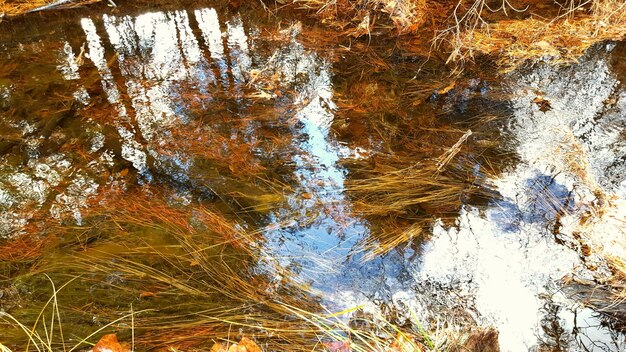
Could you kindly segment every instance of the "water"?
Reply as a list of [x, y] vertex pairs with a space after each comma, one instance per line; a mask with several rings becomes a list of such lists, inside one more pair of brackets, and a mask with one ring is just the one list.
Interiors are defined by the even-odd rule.
[[[602, 255], [623, 256], [625, 165], [623, 69], [610, 61], [623, 56], [623, 44], [600, 46], [571, 69], [539, 65], [501, 77], [479, 65], [457, 79], [451, 91], [442, 90], [452, 79], [438, 61], [409, 60], [383, 41], [347, 48], [330, 40], [311, 45], [325, 31], [294, 21], [265, 18], [258, 9], [234, 11], [221, 7], [186, 7], [148, 10], [129, 5], [116, 9], [95, 8], [47, 16], [37, 22], [28, 18], [1, 27], [0, 118], [2, 125], [0, 180], [0, 233], [8, 242], [32, 232], [45, 233], [54, 224], [76, 227], [87, 226], [90, 210], [114, 196], [129, 197], [150, 187], [163, 190], [167, 204], [181, 208], [204, 204], [220, 209], [225, 217], [236, 220], [241, 231], [257, 232], [261, 239], [251, 244], [262, 255], [248, 270], [281, 286], [283, 267], [293, 274], [291, 280], [307, 286], [331, 312], [361, 307], [358, 314], [404, 326], [418, 323], [428, 329], [480, 326], [497, 328], [502, 351], [541, 350], [624, 351], [624, 336], [609, 327], [608, 320], [562, 286], [566, 279], [601, 282], [610, 274]], [[371, 169], [393, 165], [411, 166], [433, 161], [451, 147], [468, 128], [474, 133], [451, 165], [467, 177], [458, 201], [440, 208], [425, 203], [405, 214], [388, 217], [367, 215], [347, 188]], [[414, 222], [426, 223], [423, 235], [371, 260], [361, 246], [392, 227], [407, 228]], [[155, 231], [142, 234], [157, 244], [162, 234]], [[598, 248], [597, 253], [583, 255], [586, 247]], [[16, 269], [7, 267], [5, 277], [12, 278]], [[598, 219], [580, 223], [592, 213]], [[17, 310], [9, 302], [2, 309]], [[537, 97], [550, 103], [542, 107]]]

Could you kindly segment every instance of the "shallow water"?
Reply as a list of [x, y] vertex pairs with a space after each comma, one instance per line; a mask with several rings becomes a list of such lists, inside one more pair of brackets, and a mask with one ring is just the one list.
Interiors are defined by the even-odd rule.
[[[324, 30], [286, 19], [261, 17], [258, 9], [192, 6], [161, 9], [125, 6], [115, 9], [99, 7], [0, 24], [0, 122], [2, 126], [0, 181], [0, 234], [8, 241], [33, 232], [45, 233], [56, 224], [76, 227], [87, 226], [90, 211], [114, 196], [129, 197], [150, 187], [162, 190], [169, 205], [185, 208], [202, 203], [217, 208], [243, 230], [258, 233], [260, 239], [252, 244], [262, 255], [249, 269], [281, 286], [281, 268], [287, 268], [294, 281], [308, 286], [332, 312], [361, 307], [354, 313], [403, 326], [420, 325], [434, 331], [441, 327], [496, 327], [502, 351], [540, 350], [621, 351], [626, 347], [623, 335], [609, 327], [609, 321], [562, 288], [564, 278], [601, 281], [609, 275], [601, 256], [581, 255], [585, 246], [600, 246], [618, 257], [624, 236], [625, 159], [623, 68], [614, 63], [624, 56], [623, 44], [600, 46], [572, 68], [555, 68], [541, 65], [498, 77], [488, 63], [469, 70], [446, 92], [452, 78], [438, 61], [407, 58], [383, 40], [349, 47], [331, 38], [313, 45], [314, 38], [325, 36]], [[431, 162], [447, 151], [470, 128], [473, 134], [449, 166], [464, 175], [464, 188], [457, 201], [440, 208], [427, 203], [404, 213], [385, 217], [368, 215], [360, 199], [346, 190], [370, 170], [393, 165], [402, 168]], [[389, 226], [408, 227], [413, 222], [427, 222], [424, 234], [382, 255], [367, 256], [362, 243], [375, 241]], [[606, 214], [581, 230], [578, 223], [601, 200], [608, 203]], [[6, 266], [7, 283], [23, 269]], [[161, 232], [145, 232], [149, 242], [160, 243]], [[534, 100], [539, 96], [549, 103], [549, 109]], [[4, 301], [3, 310], [20, 311]], [[52, 263], [63, 254], [48, 253]]]

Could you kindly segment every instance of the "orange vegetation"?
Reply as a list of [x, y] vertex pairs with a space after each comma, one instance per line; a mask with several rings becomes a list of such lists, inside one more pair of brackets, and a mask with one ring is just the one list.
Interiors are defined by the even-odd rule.
[[428, 47], [432, 45], [447, 52], [449, 62], [458, 62], [473, 58], [477, 54], [495, 55], [504, 69], [511, 69], [528, 60], [549, 57], [556, 62], [575, 60], [592, 44], [606, 40], [622, 40], [626, 34], [626, 3], [618, 0], [606, 0], [549, 2], [534, 0], [515, 0], [502, 2], [482, 0], [448, 0], [444, 1], [426, 0], [374, 0], [360, 1], [338, 0], [291, 0], [296, 7], [314, 11], [321, 21], [339, 28], [346, 34], [355, 37], [379, 35], [390, 30], [401, 36], [397, 44], [409, 52], [428, 53]]

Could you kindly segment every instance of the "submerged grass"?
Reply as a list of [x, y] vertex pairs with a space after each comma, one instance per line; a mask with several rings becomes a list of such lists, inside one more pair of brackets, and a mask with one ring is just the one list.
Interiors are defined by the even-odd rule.
[[[457, 74], [453, 77], [440, 74], [445, 68], [432, 61], [427, 68], [418, 62], [406, 60], [392, 65], [379, 55], [394, 54], [378, 47], [379, 39], [373, 39], [370, 47], [362, 48], [355, 44], [345, 64], [339, 68], [343, 73], [336, 85], [339, 109], [333, 127], [343, 142], [359, 152], [356, 158], [343, 159], [343, 166], [349, 170], [345, 185], [353, 211], [360, 217], [367, 219], [370, 227], [370, 236], [362, 243], [366, 260], [406, 246], [415, 246], [428, 237], [430, 227], [437, 218], [447, 223], [455, 218], [462, 204], [495, 196], [486, 181], [510, 160], [503, 150], [499, 150], [498, 127], [508, 116], [496, 90], [489, 92], [489, 99], [480, 91], [490, 76], [480, 72]], [[368, 65], [372, 70], [363, 70], [363, 65]], [[419, 72], [419, 80], [414, 77], [415, 72]]]
[[[465, 349], [472, 333], [441, 327], [427, 333], [419, 324], [409, 328], [396, 326], [384, 320], [360, 314], [361, 306], [339, 312], [329, 312], [320, 303], [320, 296], [306, 285], [296, 280], [288, 270], [262, 260], [265, 256], [258, 244], [263, 238], [257, 235], [261, 230], [249, 231], [242, 219], [229, 217], [206, 205], [193, 204], [182, 207], [167, 200], [168, 194], [149, 189], [133, 193], [116, 195], [100, 201], [84, 214], [85, 226], [58, 225], [47, 230], [61, 241], [57, 245], [60, 249], [43, 254], [30, 272], [11, 278], [11, 284], [30, 299], [27, 307], [14, 306], [2, 314], [3, 348], [18, 351], [30, 348], [38, 351], [77, 350], [94, 344], [104, 334], [117, 333], [122, 341], [130, 341], [140, 350], [163, 348], [174, 350], [208, 349], [215, 343], [231, 345], [245, 336], [257, 341], [263, 350], [298, 351], [425, 351]], [[47, 289], [52, 284], [52, 295]]]
[[[297, 316], [318, 328], [323, 336], [330, 338], [331, 342], [323, 343], [329, 351], [348, 351], [367, 352], [371, 351], [390, 352], [460, 351], [475, 352], [494, 352], [499, 350], [498, 343], [498, 332], [492, 329], [475, 328], [471, 331], [446, 327], [442, 324], [427, 332], [415, 317], [414, 313], [410, 312], [413, 318], [409, 327], [400, 327], [389, 322], [381, 317], [376, 318], [358, 315], [360, 307], [356, 307], [339, 313], [313, 314], [294, 307], [287, 307]], [[345, 315], [352, 315], [351, 319], [347, 320], [339, 318]], [[377, 329], [367, 329], [362, 327], [375, 325]]]
[[[60, 311], [58, 301], [63, 289], [78, 278], [72, 279], [57, 289], [53, 281], [47, 276], [54, 290], [32, 326], [27, 326], [10, 314], [1, 312], [0, 317], [5, 326], [19, 330], [27, 339], [27, 345], [14, 348], [40, 351], [73, 351], [96, 345], [90, 341], [103, 337], [100, 341], [111, 335], [105, 333], [111, 331], [124, 332], [130, 330], [131, 349], [123, 350], [134, 351], [136, 346], [143, 350], [164, 347], [172, 351], [195, 350], [198, 345], [207, 350], [212, 345], [211, 351], [226, 349], [224, 345], [237, 346], [237, 339], [249, 352], [278, 350], [285, 351], [364, 351], [397, 352], [448, 351], [489, 352], [498, 350], [497, 331], [490, 329], [476, 329], [472, 331], [447, 328], [438, 325], [436, 330], [427, 333], [415, 319], [411, 328], [397, 326], [381, 318], [361, 317], [357, 314], [363, 307], [356, 307], [339, 312], [316, 313], [282, 301], [276, 301], [276, 307], [291, 317], [289, 322], [280, 322], [274, 328], [271, 324], [271, 317], [241, 314], [225, 309], [202, 310], [186, 315], [169, 315], [170, 323], [156, 318], [140, 318], [159, 311], [149, 309], [134, 311], [132, 305], [129, 312], [119, 312], [115, 320], [96, 328], [83, 338], [74, 335], [70, 338], [64, 338], [63, 319], [73, 312]], [[255, 341], [263, 341], [262, 348], [254, 342], [242, 343], [249, 338], [245, 336], [254, 336]], [[10, 348], [0, 343], [0, 352], [12, 352]], [[135, 333], [140, 333], [141, 340], [135, 340]], [[219, 330], [229, 329], [220, 337]], [[280, 340], [284, 344], [275, 344]]]
[[[347, 183], [347, 191], [353, 198], [354, 210], [367, 218], [376, 219], [374, 223], [380, 225], [375, 234], [364, 242], [364, 248], [367, 252], [365, 259], [371, 259], [413, 241], [421, 241], [420, 237], [428, 233], [428, 228], [437, 219], [449, 220], [455, 218], [462, 205], [470, 199], [488, 198], [496, 196], [489, 186], [488, 180], [496, 172], [491, 170], [487, 161], [474, 160], [472, 156], [462, 152], [462, 146], [471, 134], [469, 130], [453, 145], [438, 158], [418, 158], [414, 155], [400, 156], [387, 156], [375, 158], [375, 166], [371, 167], [370, 161], [363, 161], [360, 166], [352, 165], [359, 177], [349, 179]], [[480, 170], [475, 169], [477, 165], [483, 165]]]
[[[39, 352], [46, 351], [52, 352], [60, 349], [71, 352], [80, 348], [87, 341], [91, 338], [112, 325], [132, 317], [136, 313], [132, 311], [129, 315], [125, 315], [99, 328], [83, 339], [78, 339], [80, 342], [70, 344], [71, 339], [65, 339], [61, 312], [59, 308], [58, 299], [59, 292], [77, 278], [71, 279], [57, 289], [56, 285], [50, 277], [46, 275], [52, 287], [52, 294], [39, 313], [39, 314], [31, 327], [25, 325], [12, 315], [4, 312], [0, 312], [0, 319], [10, 326], [18, 329], [27, 337], [27, 343], [24, 349], [27, 351], [31, 348]], [[5, 351], [12, 352], [9, 348], [0, 343], [0, 351]]]
[[358, 202], [362, 204], [363, 211], [371, 215], [396, 215], [408, 214], [413, 211], [418, 211], [420, 206], [430, 208], [439, 206], [433, 204], [441, 205], [442, 210], [459, 202], [466, 183], [463, 178], [457, 178], [447, 174], [437, 175], [439, 169], [436, 164], [432, 165], [421, 163], [407, 168], [397, 169], [377, 169], [370, 172], [371, 177], [352, 181], [349, 187], [350, 191], [360, 195]]
[[[469, 351], [469, 337], [459, 337], [453, 344], [448, 336], [446, 345], [418, 329], [411, 334], [383, 323], [385, 339], [379, 336], [380, 330], [356, 329], [332, 313], [320, 314], [314, 293], [290, 277], [289, 271], [269, 265], [266, 272], [256, 272], [255, 264], [264, 256], [257, 245], [262, 230], [249, 231], [243, 219], [234, 215], [228, 217], [212, 207], [197, 205], [180, 207], [167, 202], [163, 194], [147, 192], [114, 196], [85, 214], [89, 225], [81, 227], [58, 226], [47, 229], [52, 238], [61, 238], [60, 248], [82, 251], [64, 258], [68, 265], [49, 266], [39, 242], [13, 242], [9, 245], [24, 248], [24, 254], [6, 258], [13, 261], [42, 259], [35, 269], [61, 277], [81, 275], [82, 281], [63, 303], [76, 318], [67, 322], [75, 328], [94, 315], [115, 323], [104, 327], [128, 331], [127, 322], [118, 320], [122, 305], [138, 304], [143, 310], [131, 316], [137, 326], [137, 343], [141, 345], [177, 348], [205, 347], [215, 341], [233, 341], [243, 334], [257, 336], [269, 350], [310, 350], [320, 346], [337, 349], [333, 342], [346, 343], [354, 350], [449, 350], [456, 344]], [[422, 235], [434, 218], [455, 215], [464, 199], [486, 192], [481, 175], [476, 175], [475, 162], [467, 162], [464, 145], [472, 134], [461, 131], [448, 140], [449, 150], [428, 150], [429, 158], [415, 160], [416, 154], [388, 154], [374, 157], [374, 166], [367, 160], [354, 165], [358, 176], [348, 181], [348, 190], [355, 200], [356, 210], [367, 217], [389, 220], [382, 230], [364, 244], [373, 257], [387, 252]], [[462, 60], [478, 53], [508, 55], [512, 64], [543, 55], [551, 50], [564, 57], [575, 57], [577, 52], [565, 53], [560, 49], [571, 45], [577, 51], [583, 44], [569, 43], [567, 38], [547, 37], [564, 26], [571, 26], [570, 37], [577, 36], [583, 17], [573, 14], [557, 18], [544, 29], [545, 19], [530, 19], [491, 22], [481, 16], [486, 2], [470, 2], [469, 8], [460, 4], [454, 11], [466, 11], [467, 17], [455, 18], [455, 27], [439, 38], [453, 47], [451, 60]], [[342, 6], [353, 6], [343, 13], [355, 27], [344, 32], [354, 37], [370, 36], [380, 24], [374, 13], [378, 11], [389, 17], [394, 27], [404, 34], [414, 32], [427, 23], [426, 1], [369, 1], [359, 8], [348, 1], [307, 1], [298, 3], [321, 9], [320, 14], [342, 14]], [[237, 179], [259, 174], [267, 169], [249, 152], [259, 146], [242, 144], [241, 138], [230, 140], [205, 129], [186, 135], [173, 133], [175, 142], [160, 152], [183, 149], [214, 164], [224, 165]], [[50, 334], [54, 327], [62, 328], [55, 288], [53, 310], [48, 320], [55, 326], [39, 324], [39, 317], [35, 318], [30, 338], [39, 341], [41, 349], [65, 344], [66, 336]], [[613, 1], [614, 8], [599, 5], [593, 11], [613, 21], [622, 18], [622, 5]], [[602, 26], [587, 42], [618, 36], [622, 29], [612, 21], [605, 33]], [[392, 128], [398, 134], [405, 133], [397, 125], [385, 122], [375, 127], [384, 141], [393, 140]], [[375, 109], [397, 108], [394, 99], [380, 99], [361, 109], [363, 114]], [[521, 42], [510, 33], [527, 25], [538, 31]], [[385, 89], [363, 84], [359, 89], [373, 96]], [[228, 195], [236, 199], [252, 198], [243, 192], [233, 191]], [[16, 313], [9, 325], [20, 330], [20, 319]], [[116, 303], [104, 298], [111, 294], [121, 298]], [[88, 292], [93, 300], [75, 299]], [[251, 206], [270, 207], [274, 200]], [[207, 158], [206, 149], [219, 150]], [[624, 268], [623, 262], [615, 261], [617, 267]]]
[[[28, 309], [14, 308], [15, 312], [5, 316], [3, 341], [9, 347], [24, 348], [20, 334], [29, 331], [27, 339], [37, 341], [38, 350], [53, 350], [70, 342], [74, 336], [50, 335], [51, 330], [61, 331], [59, 308], [63, 312], [65, 328], [77, 335], [89, 328], [88, 317], [114, 323], [101, 325], [87, 340], [98, 338], [98, 333], [116, 329], [127, 332], [127, 321], [121, 322], [118, 314], [132, 304], [138, 308], [133, 320], [136, 327], [133, 331], [138, 346], [155, 346], [185, 348], [210, 345], [214, 341], [227, 341], [243, 333], [257, 336], [273, 349], [288, 350], [310, 350], [311, 343], [316, 343], [314, 331], [283, 308], [284, 303], [314, 311], [316, 300], [306, 288], [293, 281], [285, 270], [271, 266], [255, 267], [262, 254], [257, 244], [259, 238], [244, 229], [244, 225], [228, 219], [214, 210], [200, 206], [177, 207], [166, 203], [158, 194], [138, 194], [120, 197], [92, 210], [85, 218], [87, 225], [82, 227], [60, 226], [49, 230], [61, 237], [62, 258], [42, 257], [33, 272], [13, 278], [12, 282], [33, 297]], [[43, 314], [32, 310], [40, 296], [39, 272], [58, 280], [64, 277], [78, 277], [64, 285], [65, 293], [57, 299], [59, 290], [55, 289], [53, 297], [43, 304], [42, 312], [47, 311], [52, 301], [54, 314], [45, 321], [55, 320], [56, 327], [40, 323]]]
[[356, 211], [368, 217], [378, 218], [380, 223], [388, 222], [375, 236], [366, 240], [365, 247], [370, 253], [366, 258], [371, 258], [386, 253], [404, 243], [408, 243], [422, 235], [436, 218], [453, 219], [464, 201], [481, 194], [486, 196], [491, 195], [485, 185], [485, 179], [479, 181], [471, 172], [464, 173], [460, 170], [440, 172], [440, 167], [435, 161], [419, 163], [409, 167], [398, 169], [384, 169], [370, 170], [364, 178], [350, 181], [347, 186], [348, 192], [354, 196]]

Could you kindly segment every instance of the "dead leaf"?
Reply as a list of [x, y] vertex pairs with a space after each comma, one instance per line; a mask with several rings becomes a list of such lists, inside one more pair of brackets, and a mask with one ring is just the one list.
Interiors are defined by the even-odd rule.
[[535, 46], [542, 50], [548, 50], [552, 48], [552, 45], [549, 43], [545, 41], [541, 41], [533, 43]]
[[141, 298], [145, 298], [154, 297], [158, 296], [155, 293], [147, 291], [143, 292], [141, 292], [139, 296]]
[[551, 104], [550, 101], [545, 99], [541, 96], [537, 96], [533, 101], [533, 103], [537, 104], [539, 108], [539, 110], [545, 113], [546, 112], [552, 110]]
[[348, 340], [349, 341], [337, 342], [330, 342], [324, 343], [325, 346], [328, 351], [329, 352], [349, 352], [351, 351], [350, 346], [350, 341]]
[[125, 177], [129, 172], [129, 170], [130, 169], [126, 168], [124, 169], [119, 172], [119, 176], [121, 177]]
[[234, 344], [233, 346], [232, 344], [228, 350], [228, 352], [247, 352], [247, 350], [245, 347], [238, 344]]
[[103, 336], [93, 348], [91, 352], [130, 352], [130, 348], [126, 345], [121, 344], [118, 342], [116, 334], [108, 334]]
[[313, 196], [309, 193], [305, 192], [301, 194], [301, 197], [304, 199], [311, 199], [312, 197]]
[[419, 352], [423, 351], [417, 342], [414, 336], [400, 333], [398, 333], [396, 337], [390, 346], [391, 351], [398, 352], [410, 351]]
[[240, 340], [239, 345], [244, 346], [247, 351], [248, 352], [262, 352], [262, 349], [252, 340], [245, 337], [242, 337], [241, 342]]
[[225, 346], [224, 346], [220, 343], [215, 343], [212, 347], [209, 352], [227, 352], [227, 350]]

